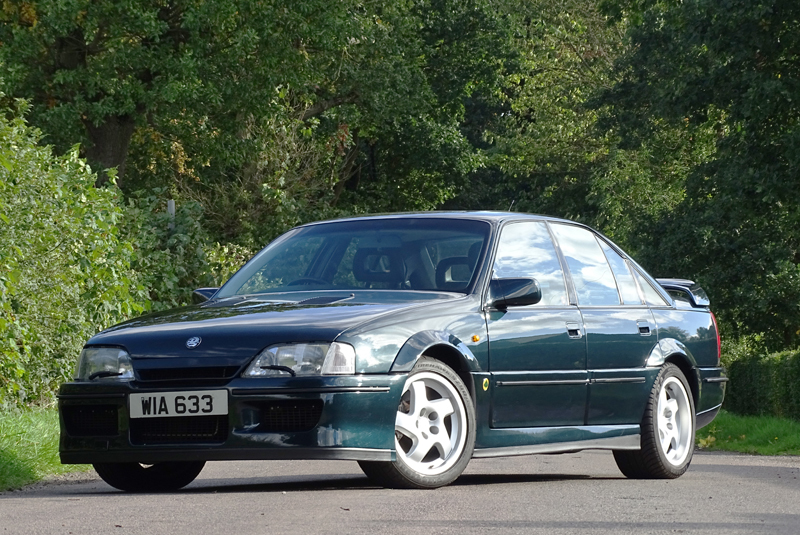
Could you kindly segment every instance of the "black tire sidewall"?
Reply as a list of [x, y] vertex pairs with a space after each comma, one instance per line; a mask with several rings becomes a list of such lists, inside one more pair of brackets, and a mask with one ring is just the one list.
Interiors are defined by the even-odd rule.
[[199, 474], [205, 465], [205, 461], [189, 461], [185, 462], [167, 462], [144, 466], [138, 463], [98, 463], [93, 465], [99, 476], [107, 483], [113, 487], [128, 492], [160, 492], [177, 490], [191, 483]]

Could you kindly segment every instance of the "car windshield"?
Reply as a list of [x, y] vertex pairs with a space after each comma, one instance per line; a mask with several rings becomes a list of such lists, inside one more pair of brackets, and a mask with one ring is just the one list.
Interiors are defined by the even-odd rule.
[[438, 218], [409, 218], [405, 219], [378, 219], [324, 223], [293, 230], [273, 242], [253, 258], [223, 286], [217, 297], [310, 290], [344, 290], [369, 289], [466, 292], [470, 290], [477, 276], [477, 267], [485, 251], [490, 229], [488, 222]]

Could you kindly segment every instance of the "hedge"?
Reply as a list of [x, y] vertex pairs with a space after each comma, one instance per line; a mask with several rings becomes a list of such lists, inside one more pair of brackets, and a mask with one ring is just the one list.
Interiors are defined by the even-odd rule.
[[732, 412], [744, 415], [772, 415], [800, 420], [800, 350], [793, 350], [764, 355], [764, 354], [753, 353], [728, 363], [727, 370], [730, 380], [725, 402], [725, 408]]
[[116, 186], [95, 188], [96, 175], [79, 156], [78, 146], [61, 156], [42, 142], [42, 134], [24, 121], [26, 103], [19, 101], [16, 109], [0, 109], [0, 412], [24, 405], [51, 405], [59, 383], [69, 379], [84, 342], [101, 329], [143, 312], [178, 306], [189, 302], [193, 287], [217, 285], [229, 277], [253, 252], [242, 247], [212, 243], [201, 227], [202, 209], [197, 203], [180, 202], [174, 218], [166, 212], [168, 192], [160, 190], [131, 197], [124, 203]]

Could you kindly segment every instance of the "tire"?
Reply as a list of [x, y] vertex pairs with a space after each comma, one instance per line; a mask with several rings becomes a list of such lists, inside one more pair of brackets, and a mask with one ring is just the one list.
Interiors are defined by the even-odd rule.
[[688, 468], [693, 456], [695, 436], [695, 413], [694, 402], [689, 385], [684, 375], [676, 365], [667, 362], [662, 368], [652, 388], [641, 425], [641, 449], [637, 451], [614, 451], [614, 458], [621, 472], [628, 478], [641, 479], [674, 479], [684, 474]]
[[472, 400], [465, 385], [453, 370], [441, 362], [424, 356], [416, 364], [406, 380], [396, 416], [395, 431], [396, 460], [388, 462], [358, 461], [362, 471], [375, 483], [384, 487], [431, 489], [451, 484], [463, 471], [472, 457], [475, 440], [475, 412]]
[[144, 465], [137, 463], [98, 463], [93, 465], [99, 476], [107, 483], [117, 489], [129, 492], [160, 492], [177, 490], [184, 487], [193, 481], [203, 469], [206, 461], [193, 461], [191, 462], [164, 462], [151, 465]]

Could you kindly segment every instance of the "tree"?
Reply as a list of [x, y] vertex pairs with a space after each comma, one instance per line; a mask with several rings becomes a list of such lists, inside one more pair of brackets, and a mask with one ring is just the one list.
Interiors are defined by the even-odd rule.
[[0, 37], [4, 85], [12, 96], [31, 96], [34, 106], [31, 120], [42, 128], [60, 151], [83, 140], [87, 156], [101, 168], [117, 166], [119, 183], [127, 193], [143, 188], [168, 187], [171, 195], [200, 201], [207, 210], [209, 227], [216, 236], [257, 243], [306, 218], [360, 211], [432, 208], [449, 195], [482, 160], [462, 132], [466, 99], [494, 92], [509, 49], [504, 16], [490, 0], [342, 1], [305, 0], [300, 2], [250, 0], [99, 2], [87, 0], [67, 3], [48, 0], [36, 3], [8, 2]]
[[210, 2], [191, 0], [143, 0], [134, 2], [81, 0], [66, 3], [58, 0], [45, 0], [37, 2], [5, 1], [0, 32], [4, 84], [9, 95], [31, 97], [33, 104], [32, 120], [40, 125], [60, 151], [83, 139], [87, 157], [102, 169], [116, 167], [118, 179], [124, 180], [129, 143], [136, 128], [163, 121], [188, 121], [196, 126], [210, 116], [217, 120], [207, 127], [221, 137], [219, 145], [227, 144], [244, 118], [270, 113], [276, 86], [291, 85], [301, 100], [313, 94], [314, 74], [331, 65], [346, 48], [347, 39], [358, 34], [361, 20], [353, 2], [329, 2], [309, 0], [300, 3], [264, 2], [257, 0], [230, 0]]
[[[459, 207], [478, 207], [546, 213], [590, 221], [594, 220], [597, 208], [591, 195], [592, 177], [607, 155], [612, 142], [605, 134], [594, 131], [598, 112], [585, 106], [594, 91], [610, 85], [613, 62], [622, 50], [623, 26], [610, 24], [594, 3], [572, 0], [523, 2], [510, 0], [504, 4], [514, 33], [513, 48], [517, 56], [503, 73], [502, 103], [487, 113], [493, 117], [484, 134], [487, 167], [476, 172], [475, 179], [481, 184], [462, 193], [451, 205]], [[478, 108], [477, 112], [486, 114], [486, 110]]]
[[711, 133], [715, 145], [705, 160], [695, 163], [688, 174], [685, 197], [671, 214], [658, 222], [656, 230], [663, 239], [649, 255], [660, 260], [663, 272], [700, 279], [708, 288], [716, 308], [732, 333], [767, 333], [773, 344], [797, 345], [800, 320], [800, 190], [797, 186], [797, 170], [800, 157], [800, 35], [795, 31], [800, 15], [800, 4], [782, 0], [686, 0], [682, 2], [652, 1], [618, 1], [605, 4], [611, 14], [632, 20], [630, 32], [631, 47], [617, 65], [619, 80], [602, 97], [600, 103], [607, 106], [606, 125], [616, 130], [630, 147], [650, 140], [658, 128], [684, 128], [704, 137]]

